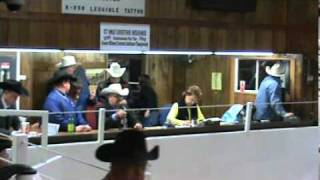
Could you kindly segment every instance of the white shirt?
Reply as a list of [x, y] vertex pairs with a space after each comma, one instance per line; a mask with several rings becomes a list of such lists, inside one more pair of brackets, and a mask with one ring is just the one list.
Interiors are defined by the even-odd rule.
[[1, 101], [3, 105], [4, 109], [8, 109], [9, 107], [9, 105], [5, 102], [3, 94], [1, 97]]

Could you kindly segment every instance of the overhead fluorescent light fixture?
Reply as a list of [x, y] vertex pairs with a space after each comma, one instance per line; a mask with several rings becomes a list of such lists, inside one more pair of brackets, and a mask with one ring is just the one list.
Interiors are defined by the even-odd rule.
[[102, 54], [142, 54], [142, 51], [128, 51], [112, 50], [64, 50], [65, 53], [87, 53]]
[[251, 52], [247, 51], [249, 52], [241, 51], [222, 51], [220, 52], [214, 52], [214, 55], [224, 55], [239, 56], [271, 56], [275, 54], [272, 52], [253, 52], [253, 51]]
[[51, 52], [53, 53], [62, 52], [61, 50], [57, 49], [30, 49], [24, 48], [26, 49], [22, 48], [0, 48], [0, 52], [45, 52], [49, 53]]
[[211, 55], [214, 53], [210, 51], [144, 51], [143, 54], [150, 55]]

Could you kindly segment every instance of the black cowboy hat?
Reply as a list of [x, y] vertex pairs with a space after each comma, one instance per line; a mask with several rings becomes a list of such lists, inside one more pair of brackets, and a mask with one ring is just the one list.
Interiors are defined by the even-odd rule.
[[0, 83], [0, 88], [4, 90], [10, 90], [15, 92], [19, 94], [19, 95], [28, 96], [29, 94], [27, 90], [23, 87], [21, 82], [14, 80], [7, 80], [5, 81]]
[[0, 151], [5, 150], [3, 149], [11, 148], [12, 144], [12, 142], [9, 138], [2, 136], [0, 136]]
[[126, 130], [118, 134], [114, 143], [110, 143], [102, 145], [96, 150], [96, 158], [102, 161], [107, 162], [138, 162], [157, 159], [159, 155], [159, 147], [155, 146], [151, 151], [147, 152], [145, 137], [142, 131], [135, 130]]
[[66, 80], [70, 80], [72, 83], [72, 81], [76, 81], [77, 79], [76, 77], [68, 73], [64, 70], [58, 70], [54, 75], [52, 79], [51, 80], [52, 83], [54, 84], [58, 84]]

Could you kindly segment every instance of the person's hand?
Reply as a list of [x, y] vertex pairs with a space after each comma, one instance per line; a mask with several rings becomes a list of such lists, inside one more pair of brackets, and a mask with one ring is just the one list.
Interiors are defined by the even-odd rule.
[[286, 118], [289, 117], [294, 116], [294, 113], [290, 112], [286, 113], [284, 117]]
[[146, 110], [144, 114], [144, 118], [148, 118], [150, 115], [150, 110]]
[[116, 113], [117, 117], [120, 119], [122, 119], [126, 117], [127, 116], [127, 112], [123, 110], [118, 110]]
[[92, 130], [92, 128], [88, 125], [80, 125], [76, 127], [76, 132], [87, 132]]
[[126, 106], [128, 104], [127, 101], [128, 100], [122, 99], [119, 103], [120, 106]]
[[94, 100], [96, 97], [96, 93], [94, 92], [90, 92], [90, 98], [89, 96], [90, 100]]
[[135, 129], [142, 129], [143, 127], [141, 123], [136, 123], [134, 126]]
[[37, 122], [33, 124], [30, 126], [30, 131], [34, 131], [39, 132], [41, 131], [40, 123]]

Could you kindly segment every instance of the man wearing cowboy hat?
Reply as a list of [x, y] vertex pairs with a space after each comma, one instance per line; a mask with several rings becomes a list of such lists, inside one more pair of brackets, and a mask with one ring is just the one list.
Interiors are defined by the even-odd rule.
[[[73, 75], [78, 78], [78, 82], [82, 83], [81, 84], [81, 88], [79, 96], [79, 98], [76, 103], [77, 109], [83, 111], [87, 110], [87, 106], [89, 102], [93, 102], [95, 99], [95, 95], [91, 94], [90, 95], [89, 84], [90, 84], [85, 72], [85, 70], [76, 60], [74, 56], [68, 55], [62, 58], [61, 62], [56, 65], [59, 69], [56, 73], [59, 71], [66, 71], [68, 74]], [[82, 114], [84, 118], [85, 118], [85, 114]]]
[[107, 80], [102, 81], [98, 83], [96, 91], [96, 95], [98, 99], [99, 102], [103, 102], [105, 101], [104, 96], [101, 95], [102, 88], [103, 89], [107, 87], [111, 84], [116, 83], [120, 83], [123, 89], [124, 88], [128, 88], [128, 82], [123, 79], [122, 77], [126, 70], [126, 68], [121, 68], [120, 64], [116, 62], [112, 62], [107, 70], [107, 71], [110, 76]]
[[137, 119], [136, 115], [132, 112], [128, 112], [124, 109], [126, 109], [125, 105], [121, 104], [121, 101], [123, 96], [127, 96], [129, 92], [128, 88], [123, 89], [119, 83], [115, 83], [117, 84], [112, 84], [102, 90], [101, 93], [102, 96], [106, 96], [107, 101], [104, 105], [104, 107], [108, 110], [115, 110], [111, 112], [106, 112], [106, 129], [111, 128], [119, 128], [128, 126], [129, 127], [138, 128], [142, 128], [142, 124], [141, 123], [137, 121]]
[[256, 97], [256, 112], [254, 116], [255, 120], [268, 120], [272, 121], [281, 120], [284, 118], [287, 118], [294, 115], [293, 113], [287, 113], [281, 103], [282, 101], [282, 96], [281, 81], [280, 77], [284, 75], [285, 75], [286, 70], [283, 64], [279, 62], [276, 62], [272, 67], [268, 66], [266, 68], [266, 72], [268, 76], [264, 78], [260, 85], [257, 96]]
[[[2, 90], [0, 105], [0, 109], [16, 109], [16, 100], [17, 100], [19, 96], [28, 96], [29, 94], [27, 90], [22, 86], [22, 83], [15, 80], [8, 80], [0, 83], [0, 87], [3, 91]], [[18, 118], [16, 117], [11, 116], [9, 117], [0, 117], [0, 130], [1, 128], [3, 133], [4, 132], [8, 134], [12, 130], [18, 130], [20, 127], [20, 122]]]
[[106, 144], [99, 147], [96, 151], [96, 158], [102, 161], [111, 163], [111, 167], [109, 172], [104, 179], [107, 180], [144, 180], [144, 174], [148, 160], [156, 160], [159, 156], [159, 147], [155, 146], [152, 150], [148, 152], [145, 139], [143, 132], [135, 130], [127, 130], [118, 134], [114, 143]]
[[69, 118], [73, 118], [76, 132], [90, 131], [91, 127], [87, 123], [80, 112], [70, 113], [63, 113], [66, 112], [72, 112], [77, 111], [76, 106], [68, 95], [68, 93], [70, 90], [71, 82], [78, 80], [73, 76], [64, 71], [61, 71], [56, 73], [52, 80], [54, 87], [48, 95], [44, 104], [44, 109], [49, 111], [50, 113], [55, 112], [55, 114], [49, 114], [49, 121], [52, 123], [60, 124], [60, 131], [66, 131], [67, 129]]
[[11, 148], [12, 144], [11, 140], [8, 138], [4, 136], [0, 135], [0, 178], [1, 180], [13, 178], [16, 175], [20, 178], [26, 177], [25, 178], [33, 176], [32, 177], [34, 178], [28, 178], [29, 179], [40, 179], [37, 173], [37, 171], [29, 166], [21, 164], [10, 164], [9, 160], [10, 160], [8, 152], [7, 154], [7, 149], [10, 148]]

